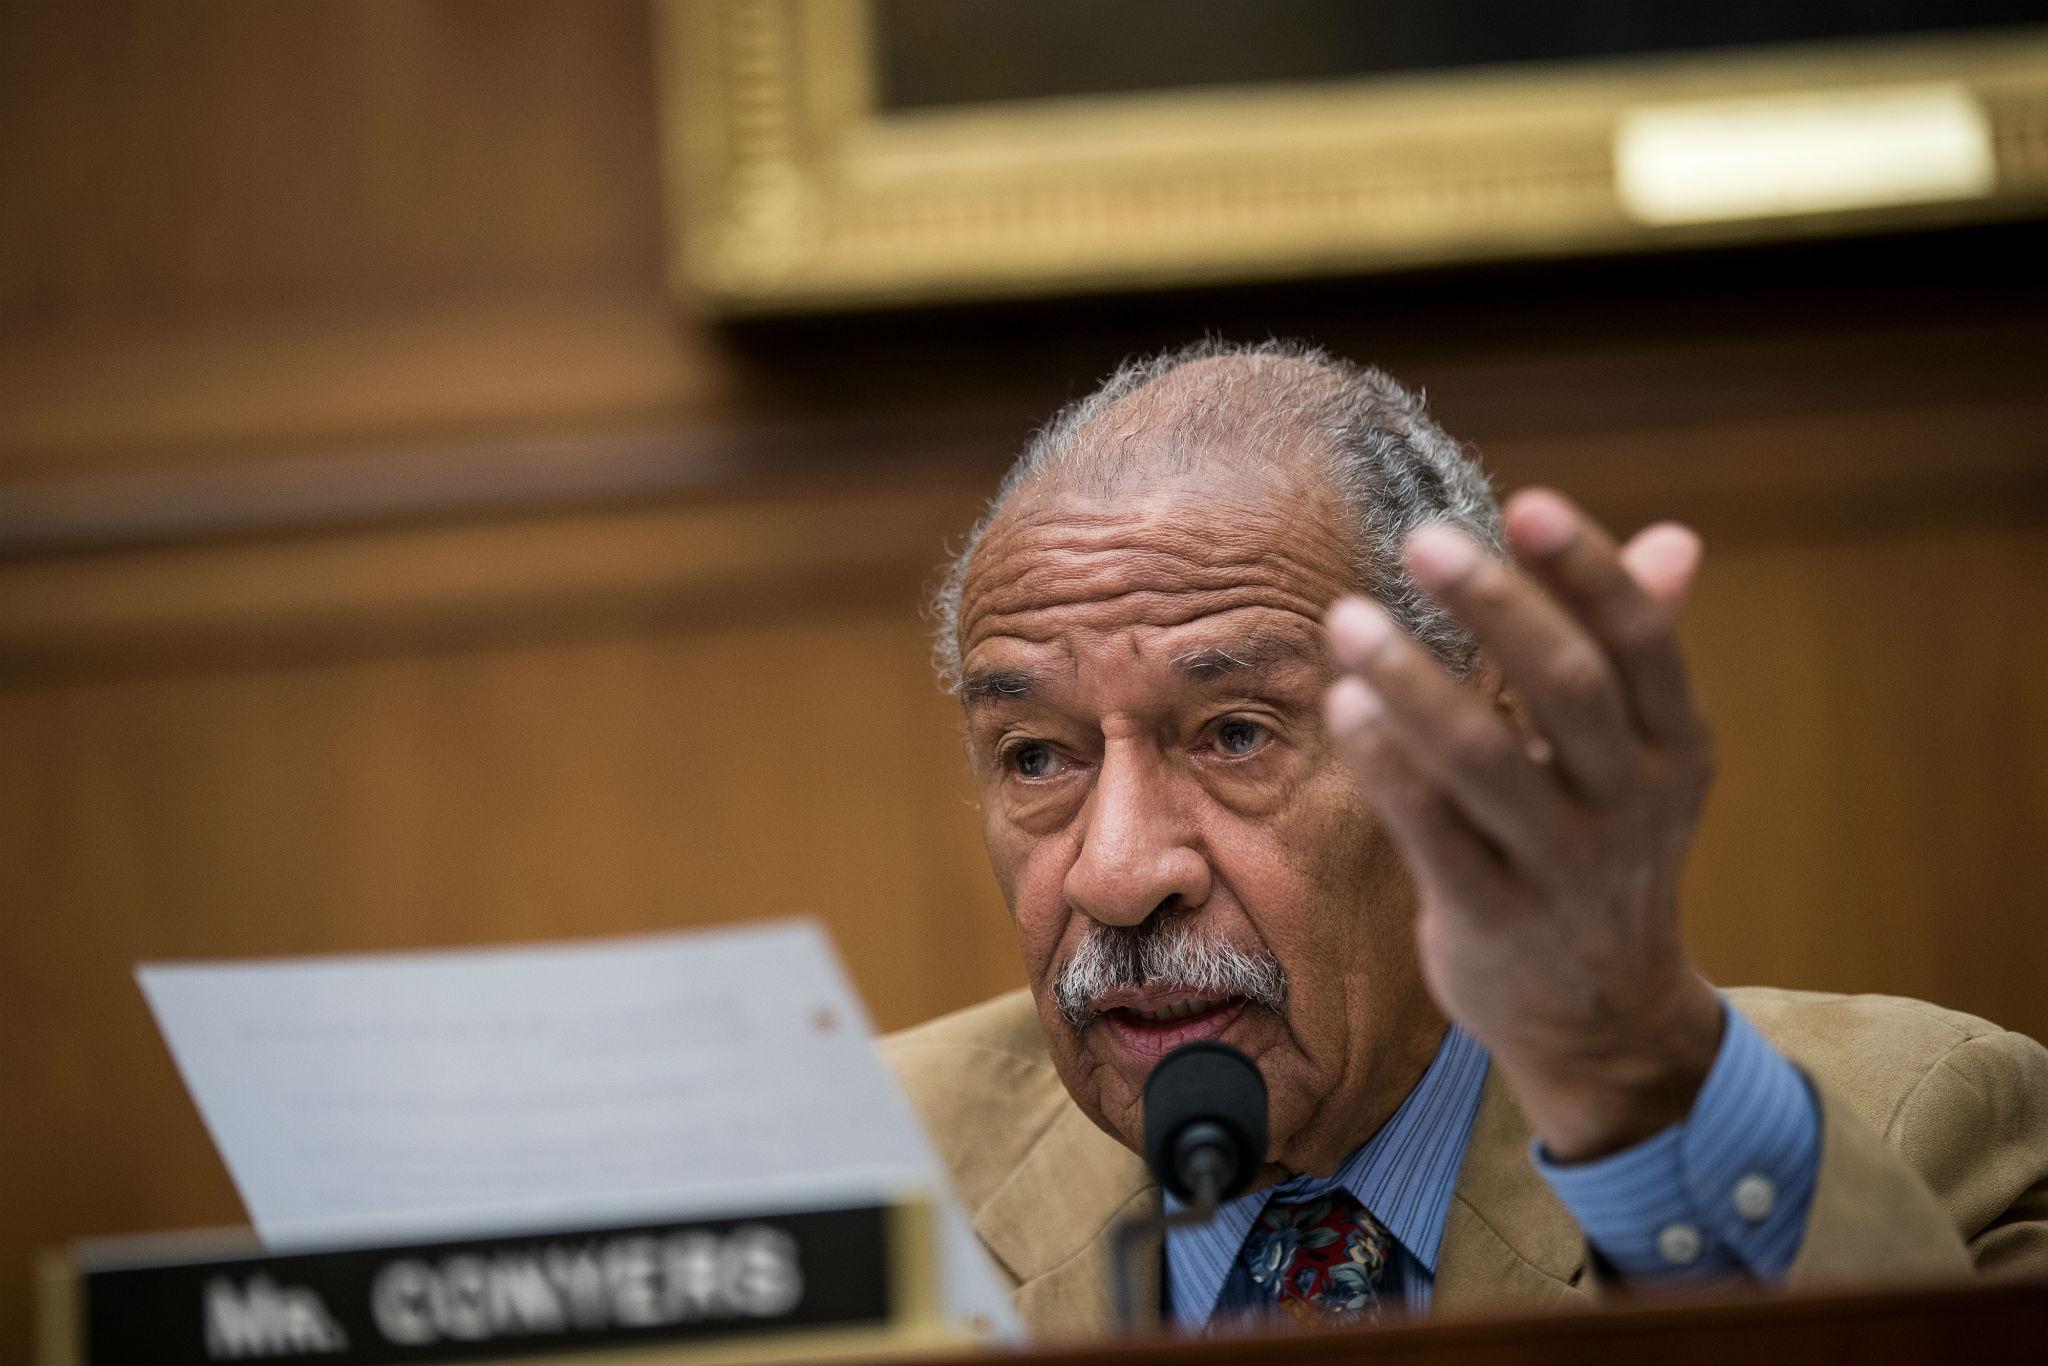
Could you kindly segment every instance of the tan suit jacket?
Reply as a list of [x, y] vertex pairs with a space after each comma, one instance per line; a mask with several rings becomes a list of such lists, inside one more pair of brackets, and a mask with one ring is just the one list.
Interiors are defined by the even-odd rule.
[[[1807, 1231], [1787, 1285], [1809, 1288], [1960, 1276], [1979, 1271], [2048, 1275], [2048, 1049], [1974, 1017], [1899, 998], [1735, 989], [1729, 998], [1814, 1081], [1822, 1110], [1822, 1158]], [[1038, 1337], [1096, 1334], [1111, 1327], [1111, 1229], [1125, 1215], [1158, 1208], [1160, 1193], [1137, 1156], [1097, 1128], [1072, 1102], [1051, 1064], [1030, 999], [1021, 990], [890, 1037], [882, 1045], [925, 1123], [1028, 1328]], [[1581, 1232], [1528, 1160], [1530, 1129], [1496, 1074], [1489, 1076], [1447, 1219], [1433, 1294], [1438, 1310], [1553, 1308], [1585, 1300], [1595, 1291]], [[1137, 1303], [1157, 1304], [1156, 1255], [1142, 1258]]]

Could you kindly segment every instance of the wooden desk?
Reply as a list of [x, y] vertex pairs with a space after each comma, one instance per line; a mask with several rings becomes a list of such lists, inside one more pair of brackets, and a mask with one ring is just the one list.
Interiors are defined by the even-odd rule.
[[[1782, 1362], [1811, 1366], [1866, 1366], [1926, 1362], [1959, 1366], [2048, 1361], [2048, 1282], [2004, 1282], [1885, 1294], [1759, 1299], [1720, 1303], [1642, 1304], [1538, 1318], [1450, 1320], [1341, 1331], [1198, 1342], [1161, 1338], [1040, 1351], [1018, 1358], [1039, 1366], [1223, 1366], [1266, 1361], [1302, 1366], [1358, 1361], [1434, 1366], [1748, 1366]], [[961, 1366], [990, 1361], [984, 1356], [959, 1358]]]

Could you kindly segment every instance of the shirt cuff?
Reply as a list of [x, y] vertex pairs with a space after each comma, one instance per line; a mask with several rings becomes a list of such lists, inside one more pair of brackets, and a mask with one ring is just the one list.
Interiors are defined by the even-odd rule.
[[1534, 1165], [1575, 1218], [1595, 1249], [1626, 1280], [1692, 1280], [1746, 1273], [1763, 1281], [1781, 1280], [1799, 1250], [1818, 1174], [1821, 1135], [1818, 1103], [1804, 1075], [1724, 999], [1724, 1033], [1714, 1063], [1687, 1119], [1624, 1151], [1592, 1162], [1558, 1165], [1532, 1144]]

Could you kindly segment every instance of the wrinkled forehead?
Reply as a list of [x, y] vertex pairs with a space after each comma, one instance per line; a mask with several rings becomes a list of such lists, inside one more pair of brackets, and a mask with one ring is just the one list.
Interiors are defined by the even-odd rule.
[[1056, 485], [1021, 490], [998, 512], [977, 546], [964, 578], [958, 630], [964, 666], [1049, 649], [1069, 658], [1114, 638], [1183, 647], [1204, 633], [1191, 629], [1208, 620], [1269, 635], [1317, 629], [1332, 599], [1357, 587], [1355, 542], [1335, 497], [1314, 481], [1280, 478], [1213, 477], [1200, 473], [1111, 494]]

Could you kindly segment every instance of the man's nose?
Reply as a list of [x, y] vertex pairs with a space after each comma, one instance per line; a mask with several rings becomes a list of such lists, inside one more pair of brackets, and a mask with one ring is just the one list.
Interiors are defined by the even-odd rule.
[[1063, 885], [1069, 904], [1100, 923], [1134, 926], [1168, 903], [1192, 907], [1204, 904], [1211, 891], [1211, 869], [1199, 848], [1171, 772], [1161, 756], [1134, 746], [1113, 746], [1107, 751], [1081, 814], [1082, 843]]

